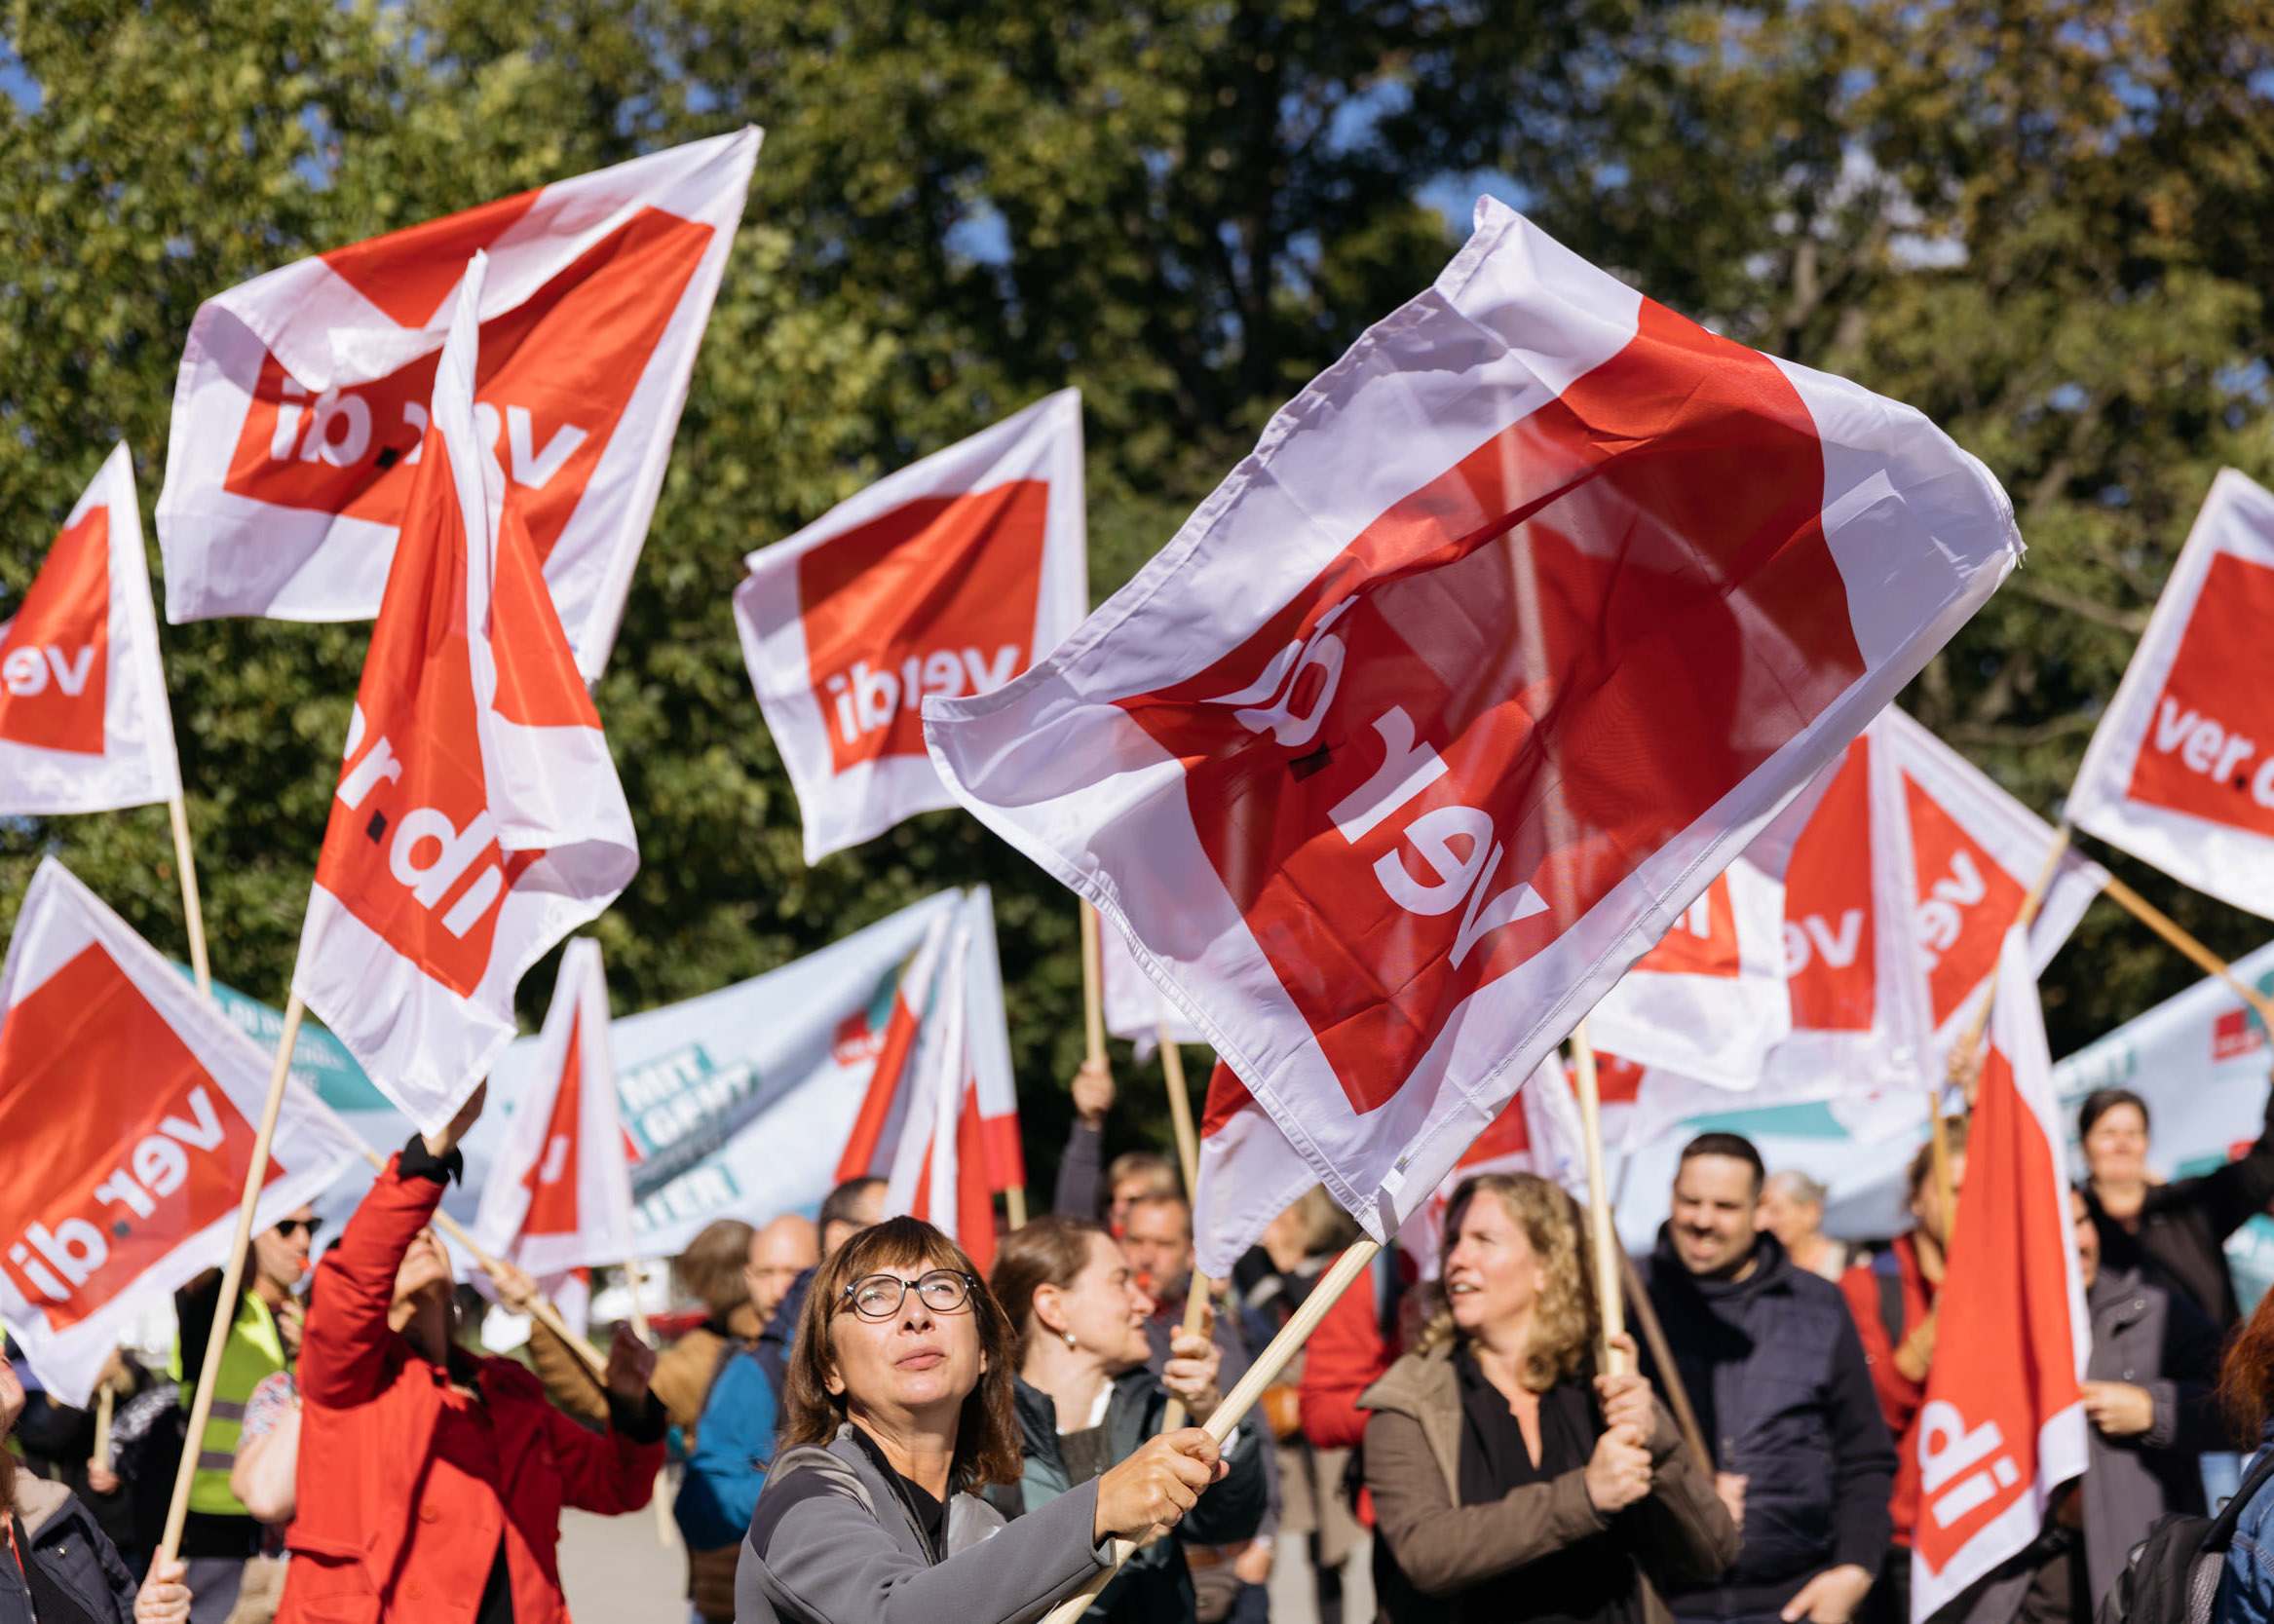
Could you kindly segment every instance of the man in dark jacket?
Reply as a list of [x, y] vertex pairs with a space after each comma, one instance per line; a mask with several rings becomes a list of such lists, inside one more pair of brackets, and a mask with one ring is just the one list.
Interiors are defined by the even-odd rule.
[[1775, 1237], [1756, 1227], [1763, 1169], [1758, 1151], [1739, 1135], [1710, 1132], [1685, 1147], [1673, 1190], [1673, 1210], [1647, 1269], [1649, 1294], [1716, 1459], [1718, 1488], [1743, 1534], [1740, 1559], [1718, 1583], [1665, 1598], [1678, 1619], [1712, 1624], [1848, 1624], [1870, 1587], [1890, 1538], [1888, 1499], [1896, 1462], [1852, 1319], [1837, 1287], [1794, 1265]]

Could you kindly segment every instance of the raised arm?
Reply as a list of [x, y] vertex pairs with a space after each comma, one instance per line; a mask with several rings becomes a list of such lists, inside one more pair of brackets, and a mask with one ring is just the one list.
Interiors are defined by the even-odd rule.
[[297, 1373], [305, 1401], [335, 1409], [365, 1403], [378, 1392], [392, 1338], [389, 1317], [398, 1271], [414, 1237], [431, 1222], [448, 1179], [462, 1164], [455, 1151], [437, 1158], [415, 1134], [402, 1152], [389, 1161], [351, 1217], [340, 1239], [319, 1265], [312, 1286]]

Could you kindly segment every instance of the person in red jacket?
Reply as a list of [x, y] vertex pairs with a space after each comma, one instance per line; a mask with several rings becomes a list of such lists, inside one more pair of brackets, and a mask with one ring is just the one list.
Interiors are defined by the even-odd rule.
[[380, 1175], [316, 1273], [297, 1372], [303, 1400], [297, 1512], [279, 1624], [568, 1624], [556, 1557], [562, 1507], [615, 1515], [647, 1506], [664, 1454], [665, 1414], [647, 1389], [654, 1355], [620, 1326], [605, 1374], [611, 1416], [607, 1432], [588, 1432], [551, 1407], [538, 1379], [512, 1360], [475, 1356], [454, 1342], [449, 1264], [428, 1227], [448, 1179], [463, 1170], [456, 1144], [481, 1109], [480, 1088], [442, 1134], [415, 1136]]

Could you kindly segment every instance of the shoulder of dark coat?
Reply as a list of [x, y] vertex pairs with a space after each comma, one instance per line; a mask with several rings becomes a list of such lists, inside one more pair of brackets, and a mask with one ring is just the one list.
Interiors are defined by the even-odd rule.
[[877, 1492], [885, 1486], [869, 1482], [872, 1475], [858, 1449], [841, 1437], [829, 1446], [795, 1446], [778, 1452], [772, 1461], [757, 1503], [746, 1542], [763, 1561], [774, 1532], [793, 1510], [816, 1500], [833, 1500], [872, 1522], [879, 1521]]
[[1360, 1393], [1354, 1404], [1360, 1410], [1399, 1413], [1417, 1416], [1433, 1400], [1440, 1403], [1456, 1381], [1450, 1343], [1425, 1351], [1404, 1353], [1383, 1375]]

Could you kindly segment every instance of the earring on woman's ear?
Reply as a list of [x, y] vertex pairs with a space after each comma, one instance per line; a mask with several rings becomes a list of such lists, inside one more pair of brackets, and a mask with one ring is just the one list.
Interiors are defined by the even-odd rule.
[[1066, 1344], [1070, 1350], [1077, 1348], [1078, 1344], [1076, 1334], [1070, 1329], [1063, 1334]]

